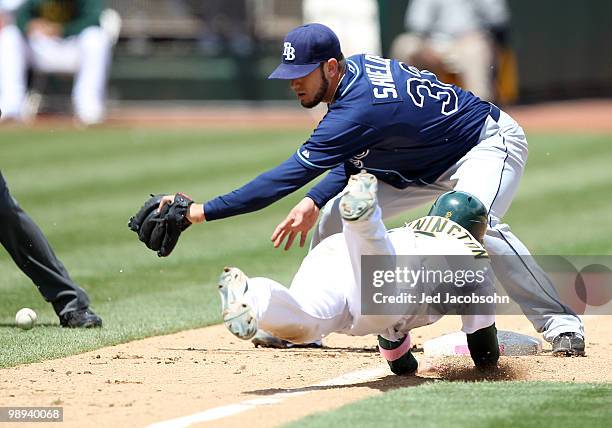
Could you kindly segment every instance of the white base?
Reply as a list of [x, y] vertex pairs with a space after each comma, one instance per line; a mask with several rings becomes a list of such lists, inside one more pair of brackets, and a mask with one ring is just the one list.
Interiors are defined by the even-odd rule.
[[[530, 336], [510, 331], [499, 330], [497, 335], [500, 349], [500, 355], [507, 356], [536, 355], [542, 351], [542, 344], [541, 340]], [[467, 338], [465, 333], [461, 332], [454, 332], [426, 341], [423, 346], [424, 354], [431, 357], [452, 356], [469, 355], [469, 350], [467, 346]]]

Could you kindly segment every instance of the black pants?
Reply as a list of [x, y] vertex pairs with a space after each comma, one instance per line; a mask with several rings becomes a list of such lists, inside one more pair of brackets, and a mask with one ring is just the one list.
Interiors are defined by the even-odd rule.
[[0, 171], [0, 242], [7, 250], [17, 265], [34, 283], [47, 302], [51, 302], [56, 313], [60, 316], [67, 312], [88, 307], [89, 301], [87, 294], [70, 277], [63, 264], [58, 260], [45, 236], [40, 229], [34, 222], [21, 208], [16, 201], [10, 194], [5, 181]]

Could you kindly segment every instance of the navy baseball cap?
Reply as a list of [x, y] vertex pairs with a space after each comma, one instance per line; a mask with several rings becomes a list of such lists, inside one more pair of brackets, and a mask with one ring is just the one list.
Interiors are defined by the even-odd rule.
[[332, 58], [339, 60], [343, 58], [339, 41], [335, 33], [331, 29], [324, 25], [316, 23], [312, 23], [298, 27], [289, 32], [285, 38], [283, 45], [282, 62], [270, 75], [267, 79], [285, 79], [289, 80], [303, 77], [307, 75], [317, 68], [319, 64]]

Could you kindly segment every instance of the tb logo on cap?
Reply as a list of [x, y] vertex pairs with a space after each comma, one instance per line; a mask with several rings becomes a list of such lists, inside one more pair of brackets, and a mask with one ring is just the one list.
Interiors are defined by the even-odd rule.
[[290, 42], [285, 42], [284, 44], [284, 48], [283, 55], [287, 61], [291, 61], [295, 59], [295, 49], [291, 44]]

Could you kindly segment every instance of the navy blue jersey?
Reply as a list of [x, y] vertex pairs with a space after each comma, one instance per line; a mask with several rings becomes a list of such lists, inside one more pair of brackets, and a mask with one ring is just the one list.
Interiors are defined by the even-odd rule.
[[296, 153], [296, 160], [308, 166], [329, 169], [347, 160], [358, 169], [365, 169], [381, 180], [399, 188], [404, 188], [413, 183], [431, 183], [476, 145], [485, 119], [492, 106], [458, 87], [439, 82], [434, 74], [411, 67], [400, 62], [369, 55], [356, 55], [347, 60], [347, 71], [337, 91], [337, 98], [329, 107], [328, 112], [310, 138]]
[[273, 202], [302, 186], [330, 168], [333, 172], [309, 191], [308, 195], [319, 207], [341, 191], [349, 175], [363, 169], [371, 173], [381, 180], [397, 188], [432, 183], [478, 143], [481, 130], [493, 105], [454, 85], [442, 83], [430, 72], [422, 71], [397, 61], [370, 55], [356, 55], [347, 59], [347, 70], [337, 89], [334, 100], [329, 106], [328, 111], [311, 136], [290, 158], [278, 167], [263, 174], [242, 188], [205, 204], [205, 215], [209, 220], [256, 210]]

